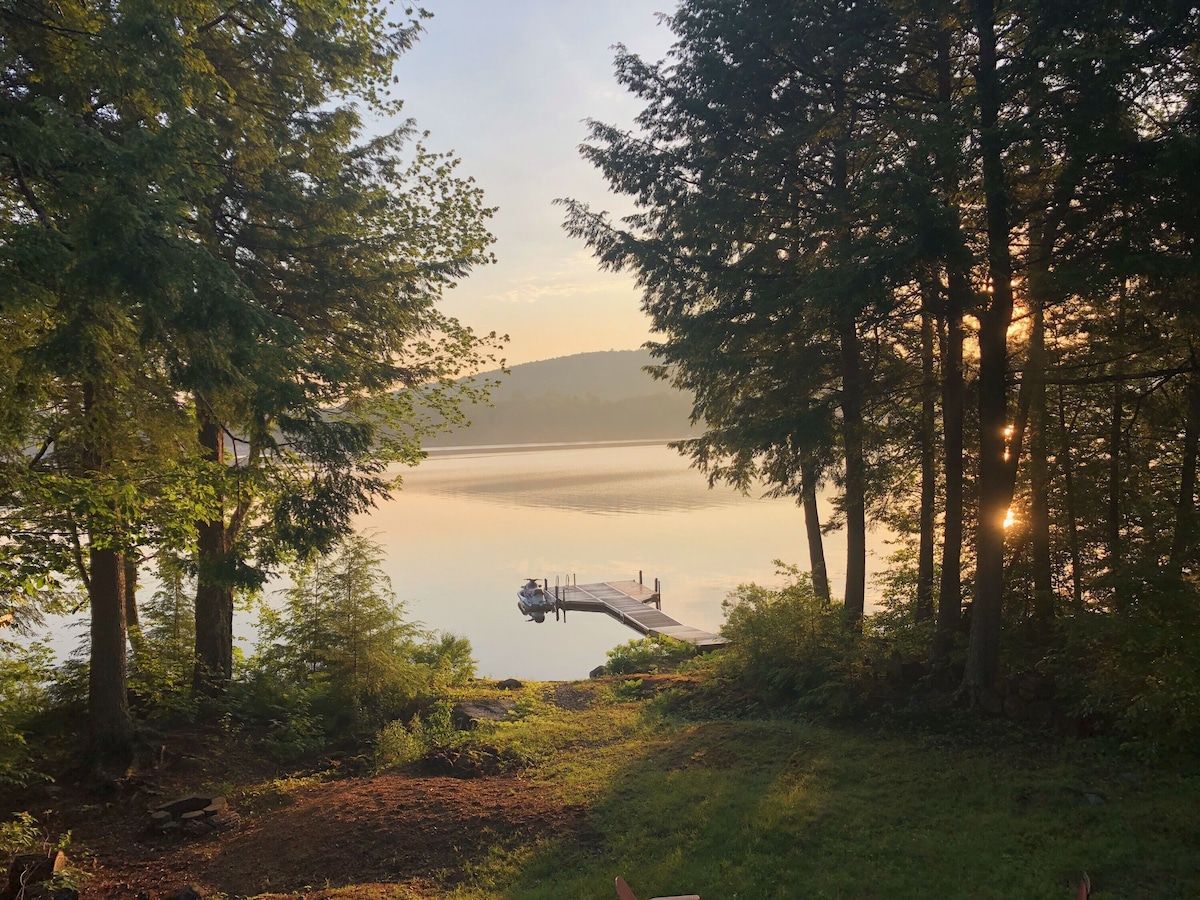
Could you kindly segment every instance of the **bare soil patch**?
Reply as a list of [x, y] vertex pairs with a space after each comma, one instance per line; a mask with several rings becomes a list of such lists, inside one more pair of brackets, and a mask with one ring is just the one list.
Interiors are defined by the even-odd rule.
[[[369, 778], [340, 775], [347, 767], [330, 762], [321, 774], [303, 779], [273, 781], [280, 769], [236, 741], [200, 732], [171, 738], [167, 763], [101, 790], [70, 784], [36, 786], [0, 797], [0, 814], [27, 808], [51, 836], [71, 830], [70, 863], [90, 874], [81, 891], [84, 898], [157, 900], [175, 896], [185, 885], [196, 885], [204, 893], [241, 897], [267, 893], [314, 898], [323, 890], [357, 884], [398, 883], [420, 892], [459, 882], [473, 863], [490, 849], [565, 833], [584, 834], [584, 809], [563, 805], [550, 786], [511, 774], [466, 778], [395, 772]], [[237, 819], [231, 829], [200, 837], [151, 829], [149, 811], [166, 801], [219, 785]]]

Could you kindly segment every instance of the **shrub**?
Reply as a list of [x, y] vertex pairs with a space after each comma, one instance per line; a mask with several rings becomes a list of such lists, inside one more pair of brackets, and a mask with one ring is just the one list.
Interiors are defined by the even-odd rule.
[[861, 650], [862, 637], [847, 626], [840, 608], [816, 595], [807, 576], [794, 567], [776, 562], [787, 583], [778, 591], [753, 584], [741, 586], [723, 602], [726, 622], [721, 631], [732, 643], [704, 666], [711, 675], [769, 705], [793, 702], [802, 708], [833, 713], [846, 713], [873, 673]]
[[[52, 841], [29, 812], [18, 812], [7, 822], [0, 822], [0, 860], [10, 860], [21, 854], [42, 853], [48, 854], [54, 851], [64, 851], [70, 846], [71, 832], [62, 833]], [[69, 865], [50, 878], [49, 885], [52, 890], [62, 888], [78, 890], [80, 883], [88, 876], [79, 869]]]
[[1159, 584], [1138, 585], [1125, 602], [1113, 605], [1109, 610], [1087, 609], [1061, 621], [1062, 649], [1051, 661], [1060, 695], [1077, 714], [1097, 716], [1113, 725], [1119, 733], [1136, 743], [1141, 753], [1194, 752], [1200, 737], [1200, 591], [1187, 583]]
[[0, 783], [24, 785], [36, 774], [30, 763], [25, 737], [35, 718], [43, 712], [48, 701], [46, 686], [52, 675], [51, 663], [52, 653], [48, 647], [38, 643], [24, 649], [15, 644], [0, 645]]
[[698, 654], [698, 649], [692, 645], [666, 637], [647, 637], [640, 639], [633, 639], [608, 651], [605, 673], [615, 675], [621, 675], [637, 673], [653, 673], [665, 670], [674, 670], [680, 665]]
[[370, 734], [389, 721], [411, 717], [425, 697], [447, 686], [464, 683], [475, 674], [469, 641], [453, 635], [429, 635], [417, 624], [404, 619], [404, 604], [398, 603], [381, 568], [382, 552], [378, 545], [363, 536], [353, 535], [341, 542], [330, 555], [301, 565], [293, 571], [293, 586], [285, 592], [280, 609], [262, 609], [259, 648], [246, 674], [246, 689], [238, 692], [242, 712], [253, 721], [286, 720], [288, 715], [308, 715], [318, 731], [348, 737]]

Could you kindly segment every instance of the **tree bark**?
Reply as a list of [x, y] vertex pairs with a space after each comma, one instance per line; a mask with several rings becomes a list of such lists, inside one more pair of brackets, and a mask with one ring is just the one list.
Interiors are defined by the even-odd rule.
[[817, 467], [811, 455], [806, 454], [801, 463], [801, 496], [804, 515], [813, 589], [816, 596], [827, 602], [832, 600], [828, 578], [817, 501]]
[[[95, 772], [105, 778], [122, 775], [134, 758], [134, 733], [127, 700], [127, 675], [124, 564], [119, 550], [105, 544], [116, 536], [91, 528], [88, 537], [88, 569], [85, 580], [90, 608], [90, 646], [88, 708], [89, 733], [88, 762]], [[105, 432], [103, 388], [87, 381], [83, 386], [83, 401], [86, 426], [81, 456], [85, 471], [98, 475], [105, 466], [108, 455], [100, 448]]]
[[[865, 608], [866, 509], [865, 499], [866, 477], [864, 460], [863, 383], [861, 368], [861, 352], [853, 297], [836, 297], [834, 314], [840, 351], [842, 429], [845, 464], [845, 486], [844, 509], [846, 519], [847, 551], [844, 611], [848, 627], [860, 630]], [[831, 174], [832, 193], [835, 211], [841, 220], [837, 230], [837, 239], [848, 244], [851, 236], [849, 221], [849, 178], [847, 152], [844, 144], [848, 136], [848, 127], [843, 124], [843, 132], [834, 149]], [[834, 104], [838, 117], [844, 120], [849, 114], [842, 84], [835, 88]]]
[[988, 268], [993, 296], [979, 315], [979, 413], [978, 508], [976, 528], [976, 567], [970, 641], [962, 688], [972, 703], [978, 702], [983, 694], [993, 692], [998, 673], [1004, 579], [1005, 521], [1012, 496], [1012, 470], [1006, 458], [1006, 434], [1008, 406], [1007, 334], [1013, 314], [1012, 267], [1007, 191], [1002, 160], [1003, 147], [998, 125], [1000, 103], [995, 15], [992, 0], [977, 0], [973, 4], [978, 41], [978, 63], [976, 74], [987, 229]]
[[133, 759], [133, 729], [127, 702], [126, 628], [124, 586], [124, 569], [120, 553], [112, 549], [100, 549], [93, 545], [89, 552], [89, 599], [91, 611], [91, 647], [89, 677], [89, 712], [91, 739], [89, 756], [93, 764], [108, 774], [122, 774]]
[[137, 564], [132, 553], [126, 553], [121, 556], [124, 574], [124, 600], [127, 629], [140, 628], [140, 617], [136, 601], [137, 579]]
[[[230, 562], [227, 530], [219, 503], [216, 518], [198, 523], [198, 564], [195, 606], [195, 644], [196, 658], [193, 676], [193, 692], [205, 696], [217, 696], [225, 691], [232, 676], [232, 646], [233, 588], [229, 575]], [[207, 461], [219, 464], [224, 463], [224, 433], [220, 425], [208, 415], [202, 415], [198, 438]]]
[[1197, 461], [1200, 450], [1200, 375], [1194, 371], [1189, 374], [1185, 390], [1186, 406], [1184, 435], [1179, 494], [1177, 500], [1176, 521], [1170, 558], [1171, 570], [1177, 574], [1182, 574], [1190, 565], [1195, 538], [1196, 508]]
[[[1122, 489], [1121, 476], [1121, 441], [1124, 410], [1124, 384], [1121, 376], [1124, 371], [1124, 360], [1118, 357], [1113, 385], [1110, 416], [1109, 453], [1109, 486], [1107, 528], [1107, 538], [1110, 574], [1115, 574], [1122, 553], [1121, 540], [1122, 521], [1121, 498]], [[1117, 335], [1123, 335], [1125, 328], [1127, 292], [1126, 279], [1122, 278], [1118, 293], [1118, 303], [1116, 323]]]
[[839, 322], [842, 386], [841, 400], [846, 483], [844, 505], [847, 533], [847, 556], [844, 606], [847, 622], [853, 628], [860, 628], [865, 609], [866, 509], [865, 498], [865, 474], [863, 437], [861, 354], [856, 325], [851, 316], [842, 315]]
[[[932, 655], [935, 668], [944, 669], [955, 637], [961, 626], [962, 594], [961, 578], [963, 527], [963, 438], [965, 423], [965, 390], [963, 360], [964, 331], [963, 317], [971, 296], [970, 284], [964, 266], [954, 258], [947, 261], [947, 288], [945, 314], [945, 339], [942, 357], [942, 406], [944, 498], [943, 539], [935, 637]], [[936, 64], [939, 104], [947, 109], [952, 99], [951, 36], [949, 28], [938, 27]], [[953, 154], [940, 154], [939, 167], [942, 171], [947, 205], [953, 204], [960, 180]]]
[[1058, 394], [1059, 430], [1059, 456], [1061, 460], [1064, 482], [1067, 543], [1072, 569], [1072, 605], [1076, 615], [1081, 614], [1083, 607], [1083, 583], [1082, 558], [1076, 510], [1076, 495], [1072, 446], [1066, 422], [1064, 388], [1060, 385]]
[[1052, 245], [1047, 225], [1033, 229], [1040, 236], [1035, 247], [1031, 248], [1031, 264], [1028, 282], [1033, 315], [1028, 356], [1024, 380], [1030, 390], [1030, 439], [1029, 443], [1031, 576], [1035, 625], [1044, 633], [1055, 614], [1051, 553], [1049, 499], [1049, 470], [1047, 457], [1045, 375], [1046, 366], [1044, 310], [1048, 299], [1046, 295], [1050, 253]]
[[934, 616], [933, 584], [934, 578], [934, 541], [936, 490], [936, 381], [934, 369], [934, 326], [930, 308], [934, 286], [926, 285], [921, 316], [922, 390], [922, 406], [920, 424], [920, 455], [921, 485], [916, 602], [914, 612], [917, 621], [926, 621]]

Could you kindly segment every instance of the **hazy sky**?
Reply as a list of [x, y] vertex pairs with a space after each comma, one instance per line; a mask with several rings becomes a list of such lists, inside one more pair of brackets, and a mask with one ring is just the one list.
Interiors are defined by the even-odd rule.
[[447, 295], [445, 309], [478, 331], [508, 333], [512, 338], [504, 355], [511, 364], [587, 351], [636, 348], [648, 338], [648, 322], [640, 308], [640, 295], [628, 276], [600, 273], [587, 248], [562, 230], [563, 208], [551, 205], [555, 198], [572, 197], [604, 210], [627, 211], [629, 201], [610, 195], [600, 174], [580, 157], [576, 148], [587, 137], [586, 118], [628, 126], [640, 105], [617, 84], [613, 72], [613, 44], [622, 43], [645, 58], [662, 59], [672, 39], [655, 14], [672, 10], [674, 0], [607, 0], [591, 4], [561, 0], [428, 0], [421, 5], [434, 14], [417, 44], [401, 58], [396, 71], [405, 114], [431, 133], [428, 143], [433, 150], [453, 150], [462, 160], [461, 172], [474, 176], [485, 192], [487, 205], [500, 207], [491, 224], [498, 263], [478, 270]]

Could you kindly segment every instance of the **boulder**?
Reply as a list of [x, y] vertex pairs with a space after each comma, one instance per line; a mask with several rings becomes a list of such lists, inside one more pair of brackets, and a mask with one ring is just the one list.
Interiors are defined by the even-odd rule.
[[601, 665], [596, 667], [589, 672], [589, 677], [593, 679], [600, 678], [607, 674], [606, 666]]
[[519, 690], [524, 686], [522, 682], [513, 678], [509, 678], [497, 682], [496, 687], [502, 690]]
[[515, 708], [515, 702], [507, 699], [482, 699], [456, 703], [451, 714], [452, 723], [460, 730], [473, 730], [481, 721], [502, 721], [508, 718]]

